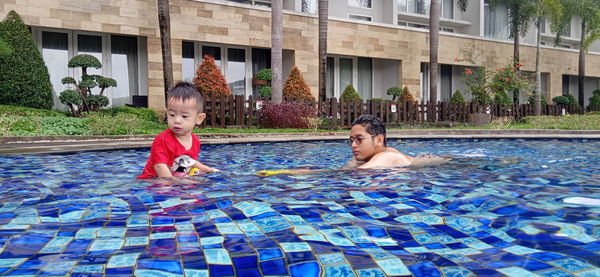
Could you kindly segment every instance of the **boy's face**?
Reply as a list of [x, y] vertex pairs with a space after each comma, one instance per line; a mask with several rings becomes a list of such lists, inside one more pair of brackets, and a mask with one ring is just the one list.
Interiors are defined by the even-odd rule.
[[351, 146], [354, 158], [358, 161], [362, 161], [366, 162], [370, 160], [374, 155], [384, 150], [386, 148], [383, 144], [383, 135], [372, 135], [368, 133], [366, 128], [359, 124], [352, 127], [349, 142]]
[[191, 134], [195, 126], [201, 124], [206, 117], [205, 113], [200, 112], [195, 98], [186, 99], [185, 101], [180, 98], [170, 98], [168, 103], [167, 112], [167, 118], [168, 128], [173, 131], [176, 137], [184, 137]]

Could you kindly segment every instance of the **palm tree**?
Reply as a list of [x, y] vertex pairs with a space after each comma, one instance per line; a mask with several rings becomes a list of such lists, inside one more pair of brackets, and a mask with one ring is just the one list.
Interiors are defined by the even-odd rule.
[[[430, 75], [429, 82], [430, 80], [429, 98], [432, 103], [437, 103], [437, 86], [438, 64], [438, 56], [439, 34], [439, 29], [440, 9], [439, 0], [431, 0], [430, 11], [430, 18], [429, 16], [430, 24]], [[457, 5], [460, 11], [465, 12], [467, 8], [468, 0], [458, 0]]]
[[551, 23], [551, 30], [556, 33], [562, 16], [562, 7], [559, 0], [535, 0], [535, 23], [537, 28], [536, 51], [536, 60], [535, 64], [536, 76], [536, 81], [534, 115], [541, 115], [541, 85], [540, 52], [541, 28], [542, 24], [545, 24], [546, 19], [549, 19]]
[[319, 0], [318, 5], [319, 27], [319, 51], [319, 97], [322, 101], [326, 100], [327, 79], [326, 81], [327, 73], [327, 47], [328, 7], [328, 0]]
[[[520, 43], [520, 36], [525, 35], [528, 31], [529, 26], [535, 15], [535, 4], [536, 0], [490, 0], [490, 6], [493, 10], [497, 5], [505, 5], [508, 9], [509, 38], [513, 38], [513, 63], [518, 70], [520, 68], [516, 66], [520, 63], [520, 53], [519, 49]], [[515, 91], [513, 95], [513, 102], [518, 103], [519, 99], [519, 92]]]
[[564, 13], [559, 27], [562, 32], [558, 32], [555, 43], [559, 44], [561, 36], [567, 26], [570, 26], [571, 19], [578, 16], [581, 20], [581, 29], [580, 44], [578, 66], [578, 101], [580, 105], [584, 105], [585, 56], [585, 54], [592, 43], [600, 37], [600, 1], [596, 0], [560, 0], [563, 5]]
[[282, 77], [282, 67], [283, 29], [283, 23], [282, 0], [271, 0], [271, 33], [272, 39], [271, 58], [272, 80], [271, 79], [272, 93], [272, 102], [278, 104], [282, 102], [282, 90], [283, 86]]
[[173, 71], [171, 50], [170, 35], [170, 19], [169, 4], [169, 0], [158, 0], [158, 16], [160, 33], [162, 52], [163, 69], [163, 73], [165, 96], [165, 106], [166, 104], [167, 94], [166, 92], [172, 87], [173, 83]]

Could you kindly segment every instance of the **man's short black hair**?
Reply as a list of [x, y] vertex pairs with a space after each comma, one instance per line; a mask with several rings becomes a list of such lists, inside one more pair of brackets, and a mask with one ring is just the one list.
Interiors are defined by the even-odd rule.
[[384, 138], [384, 146], [386, 146], [386, 133], [385, 124], [377, 117], [373, 115], [368, 114], [364, 114], [353, 120], [352, 127], [356, 125], [360, 125], [366, 128], [367, 133], [371, 135], [377, 135], [382, 134]]
[[203, 111], [204, 98], [195, 85], [191, 83], [182, 81], [179, 82], [167, 92], [167, 103], [174, 99], [180, 99], [184, 101], [194, 98], [198, 106], [199, 113]]

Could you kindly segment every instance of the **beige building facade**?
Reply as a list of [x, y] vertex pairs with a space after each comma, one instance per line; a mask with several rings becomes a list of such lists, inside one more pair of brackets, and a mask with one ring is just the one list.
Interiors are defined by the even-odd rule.
[[[3, 19], [10, 10], [15, 10], [31, 28], [32, 34], [42, 53], [49, 69], [55, 92], [55, 108], [62, 108], [57, 96], [66, 88], [59, 81], [66, 76], [77, 77], [80, 73], [66, 66], [69, 58], [82, 53], [94, 55], [102, 61], [104, 67], [95, 71], [117, 80], [119, 86], [107, 92], [112, 105], [130, 104], [137, 99], [147, 99], [148, 106], [156, 110], [164, 108], [162, 63], [156, 0], [0, 0], [0, 15]], [[352, 0], [330, 0], [330, 14], [328, 38], [328, 97], [339, 97], [346, 85], [352, 84], [364, 98], [392, 98], [385, 93], [388, 88], [396, 86], [407, 86], [416, 98], [427, 100], [429, 37], [424, 25], [426, 16], [410, 11], [409, 2], [387, 0], [363, 2]], [[259, 70], [270, 66], [270, 14], [269, 1], [170, 0], [171, 30], [174, 76], [176, 80], [191, 80], [198, 65], [206, 54], [214, 57], [235, 94], [257, 95], [257, 87], [252, 84], [252, 76]], [[493, 69], [507, 65], [512, 57], [512, 44], [509, 40], [486, 36], [486, 1], [472, 0], [467, 13], [461, 13], [453, 6], [455, 1], [443, 1], [446, 8], [444, 15], [452, 18], [442, 19], [439, 56], [440, 68], [438, 99], [447, 102], [454, 91], [461, 90], [469, 98], [461, 76], [468, 62], [454, 60], [464, 58], [466, 53], [473, 53], [484, 66]], [[316, 97], [318, 82], [318, 21], [313, 0], [284, 0], [284, 74], [289, 73], [292, 66], [298, 66]], [[568, 92], [577, 95], [576, 83], [578, 52], [575, 45], [554, 48], [547, 44], [542, 49], [543, 94], [550, 98]], [[600, 55], [592, 51], [587, 56], [586, 101], [598, 87], [600, 72]], [[525, 38], [521, 49], [521, 59], [524, 71], [534, 71], [535, 46]], [[477, 10], [480, 19], [470, 19]]]

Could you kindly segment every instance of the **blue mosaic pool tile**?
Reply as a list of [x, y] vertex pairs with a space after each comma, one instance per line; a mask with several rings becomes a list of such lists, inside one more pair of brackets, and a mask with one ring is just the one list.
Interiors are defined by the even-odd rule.
[[238, 277], [258, 277], [262, 276], [259, 270], [255, 269], [249, 269], [251, 270], [246, 269], [244, 270], [237, 270], [236, 272]]
[[546, 263], [541, 262], [534, 259], [524, 259], [526, 260], [522, 260], [514, 262], [512, 264], [530, 271], [534, 271], [545, 270], [551, 268], [552, 268], [552, 266]]
[[233, 263], [236, 269], [253, 269], [258, 268], [258, 264], [257, 257], [255, 256], [244, 256], [240, 257], [232, 257]]
[[321, 275], [321, 269], [318, 263], [314, 261], [312, 262], [308, 262], [300, 263], [289, 266], [291, 276], [303, 276], [301, 277], [308, 276], [317, 277]]
[[258, 250], [260, 261], [264, 261], [283, 257], [283, 253], [282, 253], [281, 249], [277, 248], [272, 248], [268, 249], [258, 249]]
[[415, 276], [441, 276], [441, 274], [438, 270], [438, 269], [433, 263], [429, 262], [423, 262], [419, 263], [416, 263], [408, 266], [408, 268], [414, 277]]
[[119, 267], [117, 268], [105, 268], [107, 269], [105, 271], [106, 275], [111, 276], [122, 275], [120, 276], [128, 275], [132, 275], [134, 271], [134, 268], [132, 267]]
[[157, 270], [175, 274], [182, 274], [182, 269], [181, 264], [177, 261], [173, 260], [151, 259], [139, 259], [137, 263], [137, 269]]
[[376, 260], [375, 261], [387, 275], [406, 275], [411, 274], [409, 270], [400, 259], [396, 258], [390, 258], [392, 259]]
[[203, 249], [208, 264], [227, 265], [231, 265], [232, 263], [231, 259], [226, 249]]
[[284, 259], [275, 259], [273, 260], [263, 261], [259, 262], [259, 265], [262, 271], [265, 275], [286, 275], [288, 274], [287, 267], [286, 267]]
[[220, 265], [213, 264], [209, 265], [209, 272], [210, 276], [230, 276], [234, 275], [234, 270], [232, 266], [230, 265]]
[[356, 276], [356, 275], [349, 264], [336, 264], [334, 265], [328, 265], [324, 266], [324, 277], [344, 276], [345, 277]]
[[589, 264], [579, 260], [571, 258], [568, 258], [560, 260], [550, 261], [548, 263], [562, 268], [568, 271], [573, 272], [584, 270], [587, 270], [592, 268], [593, 267]]

